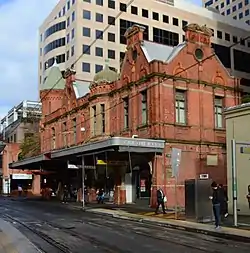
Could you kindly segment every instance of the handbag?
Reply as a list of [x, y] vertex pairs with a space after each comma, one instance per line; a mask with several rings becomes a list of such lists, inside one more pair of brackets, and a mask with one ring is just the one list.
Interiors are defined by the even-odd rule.
[[167, 202], [167, 198], [168, 197], [164, 196], [163, 201], [166, 202]]

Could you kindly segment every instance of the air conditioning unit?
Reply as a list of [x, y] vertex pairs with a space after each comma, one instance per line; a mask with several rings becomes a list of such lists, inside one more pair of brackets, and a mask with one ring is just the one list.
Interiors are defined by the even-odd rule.
[[207, 174], [200, 174], [199, 177], [201, 179], [209, 179], [209, 175]]

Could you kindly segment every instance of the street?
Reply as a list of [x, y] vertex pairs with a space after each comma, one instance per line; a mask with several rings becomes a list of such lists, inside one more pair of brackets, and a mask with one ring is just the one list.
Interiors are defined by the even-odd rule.
[[38, 201], [15, 201], [0, 198], [0, 218], [9, 222], [19, 230], [34, 244], [43, 252], [55, 253], [58, 252], [69, 252], [76, 253], [80, 252], [93, 253], [100, 253], [104, 252], [109, 253], [121, 253], [142, 252], [147, 253], [156, 252], [161, 253], [172, 252], [177, 253], [181, 252], [196, 253], [204, 252], [229, 253], [249, 252], [250, 244], [232, 241], [213, 237], [202, 234], [194, 233], [156, 226], [149, 225], [141, 223], [100, 216], [77, 210], [72, 210], [63, 204]]

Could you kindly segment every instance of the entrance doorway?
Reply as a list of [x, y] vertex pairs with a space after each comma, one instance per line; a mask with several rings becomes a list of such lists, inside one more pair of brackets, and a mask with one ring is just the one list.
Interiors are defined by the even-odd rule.
[[149, 203], [149, 202], [151, 195], [151, 191], [152, 177], [149, 164], [147, 163], [144, 164], [139, 166], [134, 167], [132, 171], [132, 199], [134, 203], [138, 203], [138, 200], [141, 204], [142, 200], [144, 201], [147, 206]]

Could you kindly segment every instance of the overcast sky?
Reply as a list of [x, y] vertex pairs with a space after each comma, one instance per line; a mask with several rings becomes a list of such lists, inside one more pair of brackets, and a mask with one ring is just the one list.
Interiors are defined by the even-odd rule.
[[[1, 33], [0, 46], [0, 53], [1, 57], [0, 61], [1, 79], [0, 104], [0, 118], [6, 115], [7, 111], [25, 99], [34, 100], [38, 99], [38, 34], [38, 28], [42, 22], [59, 0], [0, 0], [0, 29]], [[201, 0], [186, 0], [197, 4], [201, 5]]]

